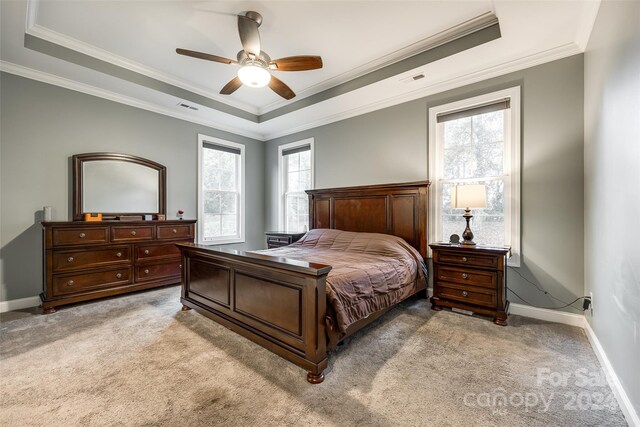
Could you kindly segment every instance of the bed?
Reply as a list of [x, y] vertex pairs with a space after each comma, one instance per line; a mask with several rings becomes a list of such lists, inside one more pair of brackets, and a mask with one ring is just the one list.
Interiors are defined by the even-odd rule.
[[314, 385], [323, 381], [329, 351], [345, 338], [379, 317], [395, 305], [413, 295], [421, 293], [426, 297], [426, 270], [424, 263], [427, 247], [427, 206], [429, 181], [409, 183], [309, 190], [311, 230], [299, 241], [286, 247], [261, 251], [214, 250], [204, 245], [179, 244], [183, 260], [181, 303], [184, 310], [193, 309], [307, 370], [307, 380]]

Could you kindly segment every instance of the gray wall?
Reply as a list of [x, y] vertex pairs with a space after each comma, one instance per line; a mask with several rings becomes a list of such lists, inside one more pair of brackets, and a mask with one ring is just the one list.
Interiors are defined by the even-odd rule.
[[585, 56], [585, 82], [585, 263], [586, 293], [593, 292], [594, 302], [593, 316], [586, 316], [602, 345], [638, 414], [640, 414], [640, 228], [637, 224], [640, 213], [640, 2], [608, 2], [604, 1], [601, 5]]
[[167, 218], [173, 217], [178, 209], [186, 210], [185, 218], [196, 218], [197, 133], [201, 133], [246, 144], [246, 245], [224, 245], [230, 248], [264, 248], [264, 198], [262, 181], [264, 176], [264, 144], [261, 142], [61, 88], [8, 74], [3, 72], [1, 76], [0, 190], [1, 194], [0, 221], [0, 302], [38, 295], [42, 289], [41, 228], [37, 222], [40, 218], [42, 206], [53, 206], [53, 220], [69, 220], [69, 157], [76, 153], [103, 151], [126, 153], [153, 160], [167, 166]]
[[[315, 137], [315, 182], [317, 188], [420, 180], [427, 179], [427, 116], [429, 107], [517, 85], [522, 85], [522, 268], [510, 269], [509, 286], [529, 302], [541, 306], [561, 305], [519, 277], [516, 271], [562, 300], [569, 301], [583, 294], [583, 55], [571, 57], [349, 119], [273, 140], [266, 144], [266, 225], [268, 229], [278, 227], [278, 196], [277, 147], [281, 144], [311, 137]], [[523, 303], [512, 294], [508, 298], [513, 302]]]

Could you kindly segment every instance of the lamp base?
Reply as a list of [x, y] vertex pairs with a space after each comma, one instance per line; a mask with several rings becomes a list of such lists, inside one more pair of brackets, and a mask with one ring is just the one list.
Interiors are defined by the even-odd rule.
[[463, 233], [462, 232], [463, 241], [460, 245], [469, 246], [473, 246], [477, 244], [473, 240], [474, 235], [470, 228], [470, 221], [473, 216], [469, 208], [467, 208], [463, 216], [466, 221], [466, 227]]

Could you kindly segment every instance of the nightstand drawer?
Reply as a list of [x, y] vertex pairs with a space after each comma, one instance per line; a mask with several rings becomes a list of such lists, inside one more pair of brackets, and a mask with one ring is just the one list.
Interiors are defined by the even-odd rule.
[[291, 238], [289, 237], [283, 237], [269, 236], [267, 239], [267, 243], [270, 244], [288, 245], [290, 242]]
[[444, 252], [439, 253], [439, 262], [442, 263], [477, 266], [481, 267], [496, 268], [498, 265], [498, 257], [492, 256], [481, 256], [461, 254], [456, 254]]
[[454, 300], [471, 304], [486, 306], [495, 306], [497, 303], [497, 296], [495, 292], [479, 290], [470, 290], [466, 287], [450, 283], [443, 283], [439, 282], [437, 288], [437, 296], [441, 298]]
[[440, 265], [437, 270], [437, 280], [459, 283], [470, 286], [487, 288], [492, 289], [496, 289], [497, 279], [497, 273], [487, 271], [447, 267]]

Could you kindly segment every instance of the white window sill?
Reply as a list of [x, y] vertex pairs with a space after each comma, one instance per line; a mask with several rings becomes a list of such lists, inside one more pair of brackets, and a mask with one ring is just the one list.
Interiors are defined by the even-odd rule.
[[245, 239], [243, 238], [228, 238], [230, 239], [226, 239], [206, 240], [200, 241], [197, 243], [204, 245], [209, 245], [211, 246], [228, 244], [239, 243], [245, 243]]

